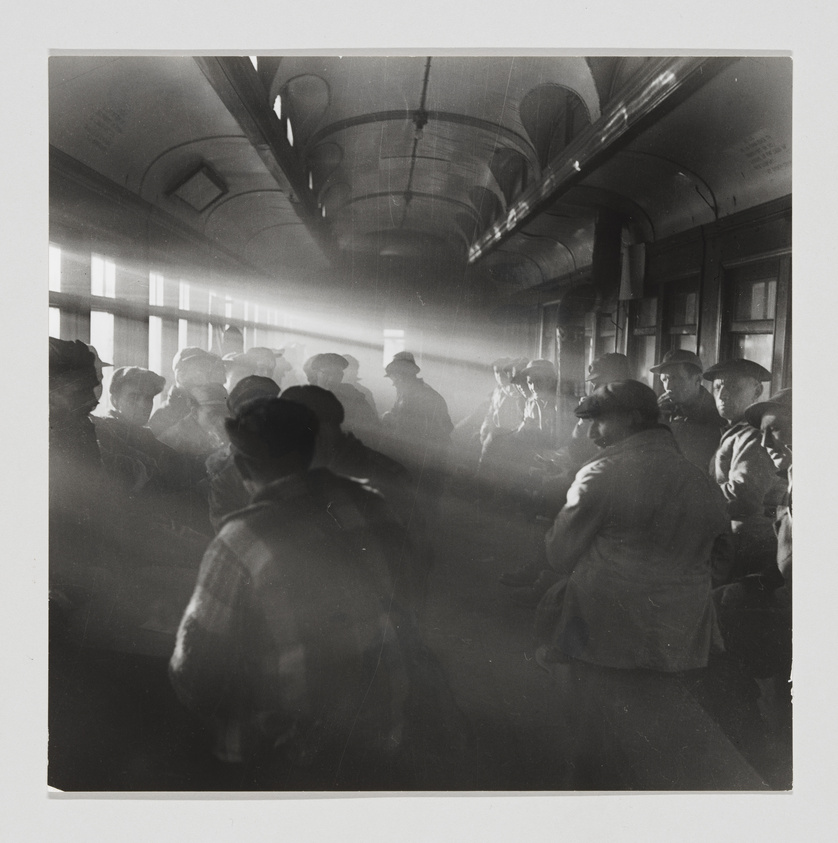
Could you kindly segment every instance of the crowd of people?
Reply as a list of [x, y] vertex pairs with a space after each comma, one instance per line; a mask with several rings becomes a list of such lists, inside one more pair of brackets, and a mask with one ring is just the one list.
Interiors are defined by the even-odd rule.
[[[88, 646], [109, 646], [147, 632], [171, 641], [170, 676], [176, 695], [212, 734], [214, 762], [254, 788], [447, 788], [468, 764], [470, 731], [439, 663], [422, 638], [428, 581], [442, 548], [437, 540], [441, 501], [456, 464], [479, 505], [496, 512], [517, 511], [545, 526], [543, 550], [500, 578], [513, 600], [532, 609], [539, 664], [561, 683], [573, 734], [577, 786], [633, 786], [629, 771], [636, 759], [621, 757], [619, 735], [649, 689], [670, 702], [686, 687], [738, 747], [760, 739], [766, 728], [790, 730], [791, 602], [791, 390], [764, 396], [771, 373], [751, 360], [722, 360], [707, 368], [693, 352], [672, 349], [651, 370], [660, 379], [662, 394], [631, 378], [627, 358], [612, 352], [592, 362], [573, 426], [562, 429], [557, 369], [550, 360], [505, 357], [494, 361], [495, 390], [456, 436], [444, 397], [423, 381], [414, 354], [399, 351], [384, 370], [397, 392], [392, 408], [380, 415], [370, 392], [358, 383], [356, 359], [332, 352], [317, 354], [302, 366], [307, 383], [281, 387], [291, 367], [272, 349], [243, 347], [231, 333], [232, 349], [219, 356], [199, 348], [182, 348], [173, 360], [174, 382], [159, 410], [151, 410], [166, 381], [144, 367], [119, 367], [111, 374], [109, 415], [92, 416], [101, 394], [103, 361], [86, 343], [50, 338], [50, 636], [54, 649], [83, 637]], [[648, 737], [648, 754], [667, 752], [666, 711]]]

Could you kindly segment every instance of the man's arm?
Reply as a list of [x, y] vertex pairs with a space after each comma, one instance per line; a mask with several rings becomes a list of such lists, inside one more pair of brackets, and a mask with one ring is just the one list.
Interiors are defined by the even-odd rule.
[[585, 466], [578, 472], [575, 480], [568, 492], [566, 504], [560, 511], [545, 539], [547, 559], [550, 567], [565, 576], [570, 575], [581, 557], [591, 544], [601, 527], [606, 510], [608, 482], [607, 478], [608, 464], [603, 461], [596, 461]]
[[776, 469], [760, 443], [760, 433], [754, 430], [743, 435], [734, 445], [727, 481], [719, 485], [727, 503], [728, 515], [733, 520], [739, 520], [752, 516], [763, 514], [763, 501], [767, 492], [774, 482]]

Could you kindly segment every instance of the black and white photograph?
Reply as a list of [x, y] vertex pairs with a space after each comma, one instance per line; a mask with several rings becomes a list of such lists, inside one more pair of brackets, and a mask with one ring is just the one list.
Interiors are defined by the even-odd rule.
[[[824, 101], [836, 74], [821, 58], [832, 13], [795, 15], [787, 5], [744, 3], [739, 15], [717, 0], [678, 16], [598, 1], [580, 10], [455, 6], [343, 8], [163, 7], [155, 1], [100, 21], [92, 9], [20, 9], [32, 26], [8, 50], [7, 193], [9, 397], [26, 409], [6, 426], [9, 551], [6, 626], [9, 827], [14, 839], [180, 839], [515, 840], [548, 833], [586, 840], [829, 839], [832, 670], [830, 523], [831, 313], [827, 145], [835, 121]], [[793, 595], [793, 491], [799, 495], [801, 574]], [[798, 418], [798, 485], [793, 484], [792, 417]]]
[[786, 56], [294, 56], [57, 55], [49, 57], [49, 368], [50, 390], [49, 785], [64, 791], [327, 791], [788, 790], [792, 785], [791, 623], [792, 529], [792, 60]]

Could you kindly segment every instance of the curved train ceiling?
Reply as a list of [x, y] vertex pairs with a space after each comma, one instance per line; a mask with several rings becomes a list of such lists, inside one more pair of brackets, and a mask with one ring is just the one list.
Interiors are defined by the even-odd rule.
[[591, 265], [595, 220], [604, 208], [620, 215], [632, 241], [651, 242], [791, 192], [791, 60], [782, 58], [548, 57], [318, 57], [284, 57], [67, 56], [50, 58], [50, 142], [66, 162], [90, 169], [269, 276], [382, 259], [420, 263], [432, 255], [461, 273], [468, 265], [508, 292], [548, 282]]

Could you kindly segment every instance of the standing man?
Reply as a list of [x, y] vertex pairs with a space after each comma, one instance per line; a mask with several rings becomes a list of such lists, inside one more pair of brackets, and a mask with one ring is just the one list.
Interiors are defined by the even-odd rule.
[[[724, 508], [712, 481], [680, 454], [670, 431], [658, 423], [657, 397], [647, 385], [629, 380], [598, 388], [575, 409], [577, 417], [591, 420], [589, 435], [601, 452], [580, 469], [545, 543], [547, 561], [561, 579], [543, 599], [554, 599], [550, 637], [554, 660], [568, 662], [567, 693], [576, 738], [575, 763], [580, 787], [631, 787], [654, 782], [677, 787], [662, 761], [671, 751], [671, 731], [690, 704], [686, 699], [685, 672], [706, 667], [712, 645], [720, 642], [711, 591], [711, 552], [716, 538], [727, 530]], [[644, 723], [642, 713], [653, 708], [655, 717]], [[634, 740], [642, 722], [642, 741]], [[691, 765], [682, 758], [681, 765], [687, 771]]]
[[[428, 694], [446, 690], [434, 681], [429, 653], [422, 648], [411, 616], [400, 600], [397, 558], [401, 535], [378, 496], [352, 480], [337, 477], [325, 468], [310, 471], [318, 425], [310, 408], [277, 398], [250, 401], [226, 424], [236, 463], [252, 494], [252, 505], [230, 516], [205, 554], [193, 596], [182, 619], [169, 671], [180, 700], [207, 723], [215, 738], [215, 757], [231, 766], [239, 787], [294, 790], [429, 787], [440, 768], [462, 762], [455, 749], [460, 722], [444, 723], [446, 715], [428, 704]], [[449, 697], [446, 712], [457, 713]]]
[[776, 469], [762, 445], [760, 432], [744, 419], [746, 409], [761, 397], [764, 383], [772, 377], [762, 365], [746, 359], [735, 359], [718, 363], [704, 372], [703, 378], [712, 382], [713, 394], [719, 414], [727, 423], [713, 461], [713, 474], [725, 499], [734, 537], [735, 560], [728, 581], [739, 580], [747, 576], [759, 576], [769, 587], [783, 584], [776, 565], [776, 541], [770, 520], [765, 513], [765, 496], [777, 485]]
[[725, 423], [717, 411], [714, 399], [702, 386], [703, 365], [697, 355], [687, 350], [673, 349], [665, 354], [661, 362], [649, 369], [658, 375], [665, 391], [658, 400], [664, 422], [668, 424], [684, 456], [703, 471], [708, 471], [717, 450]]
[[344, 373], [349, 365], [347, 359], [337, 353], [324, 353], [313, 356], [307, 363], [307, 375], [311, 384], [328, 390], [334, 394], [343, 405], [346, 429], [369, 442], [377, 437], [380, 425], [374, 406], [369, 403], [362, 392], [354, 386], [344, 382]]

